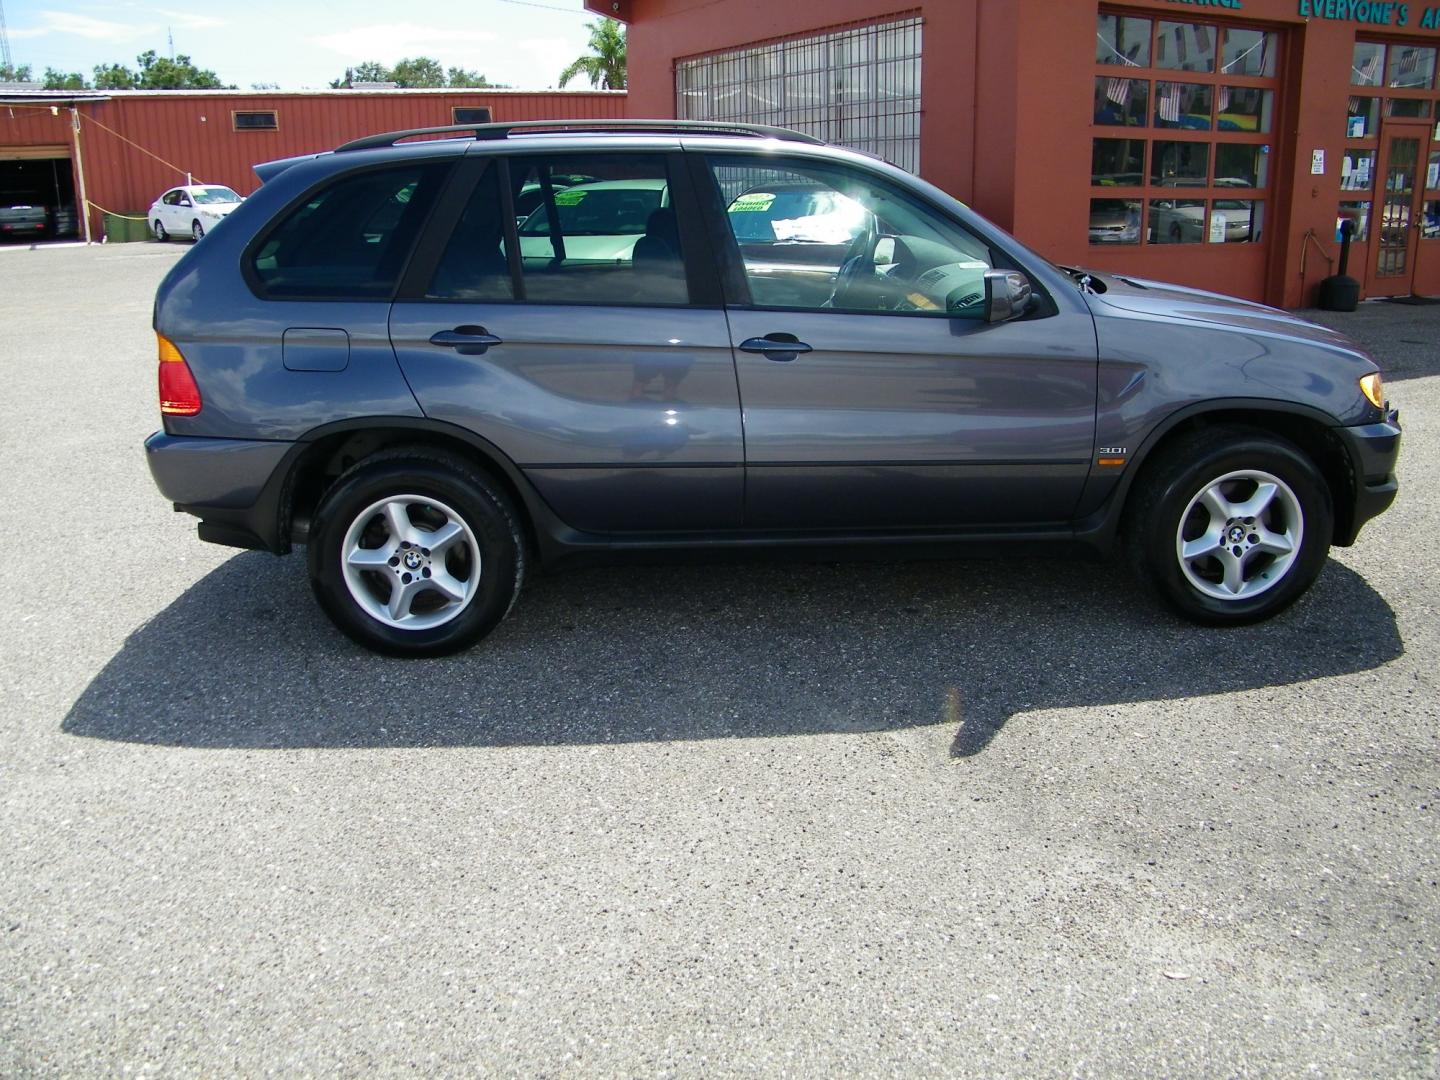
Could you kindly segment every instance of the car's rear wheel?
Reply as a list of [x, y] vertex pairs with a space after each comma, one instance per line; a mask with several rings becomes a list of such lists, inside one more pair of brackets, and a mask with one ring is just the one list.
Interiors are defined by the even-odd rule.
[[192, 222], [192, 237], [197, 243], [204, 236], [204, 229], [198, 219]]
[[1128, 557], [1136, 572], [1173, 608], [1194, 621], [1211, 624], [1243, 624], [1267, 619], [1290, 606], [1310, 587], [1326, 561], [1333, 531], [1333, 503], [1327, 484], [1313, 462], [1293, 443], [1245, 428], [1219, 427], [1202, 430], [1163, 450], [1161, 455], [1136, 481], [1144, 487], [1133, 497], [1126, 523]]
[[378, 454], [343, 475], [326, 494], [314, 516], [308, 557], [312, 587], [322, 607], [341, 630], [361, 644], [378, 651], [403, 656], [439, 656], [471, 646], [491, 631], [506, 616], [521, 587], [525, 569], [524, 541], [516, 511], [499, 486], [463, 461], [447, 454], [419, 449]]
[[165, 242], [170, 238], [161, 221], [157, 219], [153, 223], [153, 234], [158, 242]]

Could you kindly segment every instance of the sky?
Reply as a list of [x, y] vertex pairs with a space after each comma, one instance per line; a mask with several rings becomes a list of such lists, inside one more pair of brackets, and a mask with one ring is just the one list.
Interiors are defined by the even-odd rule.
[[[324, 88], [347, 68], [369, 59], [391, 64], [403, 57], [430, 56], [443, 64], [477, 71], [491, 80], [529, 90], [555, 87], [561, 70], [586, 51], [587, 23], [597, 17], [583, 10], [581, 0], [424, 0], [407, 4], [374, 0], [287, 0], [196, 0], [159, 0], [160, 6], [140, 0], [67, 3], [54, 0], [0, 0], [15, 65], [30, 64], [37, 79], [47, 66], [92, 76], [93, 66], [115, 62], [134, 68], [136, 55], [151, 49], [164, 56], [170, 52], [168, 34], [173, 34], [175, 54], [187, 54], [198, 67], [214, 70], [223, 82], [247, 89], [256, 83], [277, 83], [282, 90]], [[590, 88], [583, 75], [569, 83], [571, 89]]]

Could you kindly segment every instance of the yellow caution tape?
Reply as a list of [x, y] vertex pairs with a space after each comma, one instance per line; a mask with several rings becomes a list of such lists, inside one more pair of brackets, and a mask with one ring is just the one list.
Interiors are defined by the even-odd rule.
[[105, 214], [126, 220], [141, 221], [148, 221], [147, 217], [143, 216], [134, 216], [126, 215], [107, 210], [107, 209], [92, 201], [87, 200], [87, 206], [92, 209], [98, 210]]

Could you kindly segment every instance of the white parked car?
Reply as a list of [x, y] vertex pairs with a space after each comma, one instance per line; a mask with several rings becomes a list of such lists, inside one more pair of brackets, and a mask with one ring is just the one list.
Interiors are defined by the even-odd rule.
[[[667, 183], [662, 178], [602, 181], [578, 184], [555, 191], [554, 200], [564, 237], [566, 264], [580, 262], [603, 263], [629, 262], [637, 242], [646, 235], [651, 213], [670, 206]], [[552, 244], [548, 211], [543, 202], [519, 225], [518, 234], [523, 259], [549, 265], [556, 255]]]
[[164, 242], [172, 236], [190, 236], [196, 241], [240, 204], [243, 198], [230, 188], [219, 185], [189, 185], [169, 189], [153, 203], [148, 213], [150, 227], [157, 240]]

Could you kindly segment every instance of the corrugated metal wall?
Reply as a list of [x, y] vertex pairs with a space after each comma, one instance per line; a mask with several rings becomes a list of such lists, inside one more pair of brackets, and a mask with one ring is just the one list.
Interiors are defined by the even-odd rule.
[[[88, 199], [94, 205], [118, 212], [142, 212], [167, 188], [184, 182], [187, 171], [199, 182], [225, 184], [246, 195], [259, 185], [251, 166], [258, 162], [329, 149], [347, 140], [384, 131], [450, 124], [453, 107], [488, 107], [495, 121], [542, 119], [611, 119], [625, 116], [624, 92], [445, 92], [361, 91], [302, 94], [265, 93], [241, 94], [117, 92], [107, 101], [80, 102], [82, 151]], [[70, 143], [69, 108], [60, 105], [58, 116], [51, 116], [47, 102], [0, 107], [0, 159], [6, 147]], [[233, 130], [233, 111], [275, 111], [278, 131]], [[92, 217], [92, 227], [99, 228], [99, 213]]]

